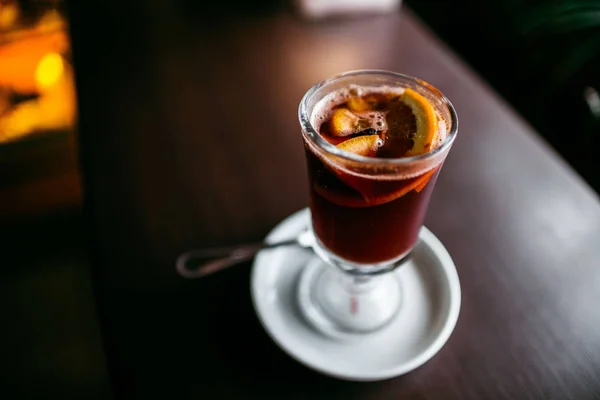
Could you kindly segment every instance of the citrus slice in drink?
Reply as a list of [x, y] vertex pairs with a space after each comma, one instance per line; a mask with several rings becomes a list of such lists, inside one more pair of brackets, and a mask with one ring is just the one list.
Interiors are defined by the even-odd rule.
[[[428, 182], [436, 169], [428, 171], [418, 177], [400, 180], [384, 181], [373, 179], [367, 176], [356, 175], [332, 166], [330, 169], [350, 190], [344, 190], [327, 188], [316, 184], [314, 189], [323, 197], [336, 204], [351, 207], [368, 207], [387, 203], [403, 196], [413, 190], [422, 190]], [[371, 156], [375, 155], [380, 145], [381, 140], [378, 134], [361, 136], [349, 139], [336, 146], [341, 149], [348, 152], [365, 156]]]
[[[372, 135], [358, 136], [347, 140], [337, 145], [338, 148], [347, 152], [359, 155], [374, 157], [377, 153], [381, 140], [377, 134]], [[332, 166], [330, 169], [335, 173], [338, 178], [348, 186], [364, 195], [366, 193], [370, 190], [371, 183], [369, 179], [363, 178], [344, 171]]]
[[361, 195], [350, 193], [349, 191], [331, 190], [315, 183], [315, 191], [324, 198], [338, 205], [357, 208], [360, 207], [368, 207], [380, 205], [393, 201], [405, 195], [413, 190], [418, 191], [423, 189], [437, 169], [433, 169], [417, 177], [405, 180], [386, 182], [372, 180], [368, 178], [353, 177], [357, 179], [354, 183], [362, 182], [362, 190], [356, 189]]
[[407, 88], [400, 97], [400, 101], [410, 107], [416, 119], [416, 131], [413, 137], [414, 143], [412, 149], [407, 152], [406, 156], [413, 156], [425, 153], [431, 150], [433, 142], [436, 137], [438, 129], [437, 122], [437, 117], [431, 103], [423, 96], [414, 90]]
[[347, 140], [337, 145], [339, 149], [352, 153], [364, 156], [375, 156], [380, 144], [380, 140], [379, 135], [373, 134], [369, 135], [355, 137]]
[[346, 136], [351, 135], [357, 132], [360, 121], [360, 117], [356, 115], [349, 110], [345, 108], [337, 108], [333, 113], [331, 117], [330, 124], [330, 128], [332, 136]]
[[429, 171], [424, 175], [428, 175], [425, 180], [424, 178], [421, 183], [413, 189], [418, 193], [420, 193], [425, 187], [428, 183], [431, 178], [431, 177], [439, 167], [437, 167], [434, 169]]

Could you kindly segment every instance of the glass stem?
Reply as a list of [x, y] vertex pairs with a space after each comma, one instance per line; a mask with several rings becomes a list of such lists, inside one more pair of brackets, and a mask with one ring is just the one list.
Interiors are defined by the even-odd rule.
[[371, 292], [375, 290], [382, 281], [378, 277], [360, 276], [352, 276], [338, 270], [340, 277], [339, 281], [343, 288], [348, 293], [348, 297], [350, 314], [355, 315], [361, 311], [361, 300]]

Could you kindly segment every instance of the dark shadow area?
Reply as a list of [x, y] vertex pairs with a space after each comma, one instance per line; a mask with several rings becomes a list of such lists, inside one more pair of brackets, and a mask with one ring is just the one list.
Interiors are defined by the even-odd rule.
[[407, 4], [445, 41], [480, 74], [531, 123], [550, 144], [573, 166], [596, 191], [600, 193], [600, 175], [598, 171], [600, 155], [600, 77], [600, 5], [597, 1], [577, 0], [499, 0], [491, 3], [472, 0], [407, 0]]
[[[105, 326], [108, 348], [118, 360], [114, 365], [115, 387], [119, 398], [180, 398], [207, 397], [243, 399], [247, 398], [276, 399], [286, 398], [293, 399], [320, 398], [359, 399], [372, 388], [368, 385], [340, 381], [329, 378], [312, 371], [293, 360], [275, 345], [260, 325], [250, 301], [249, 282], [250, 263], [246, 263], [198, 281], [191, 281], [178, 290], [168, 291], [125, 291], [101, 289], [105, 313], [112, 316]], [[324, 384], [329, 389], [322, 397], [313, 397]]]
[[0, 339], [3, 344], [0, 373], [3, 396], [8, 399], [33, 399], [51, 397], [66, 399], [88, 398], [102, 400], [110, 398], [108, 380], [92, 292], [89, 264], [83, 246], [80, 210], [75, 208], [25, 219], [0, 220], [0, 240], [3, 254], [0, 272]]

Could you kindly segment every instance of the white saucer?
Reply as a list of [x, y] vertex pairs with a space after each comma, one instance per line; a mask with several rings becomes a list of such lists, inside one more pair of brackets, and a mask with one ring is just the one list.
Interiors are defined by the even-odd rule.
[[[347, 341], [334, 339], [316, 330], [304, 318], [298, 306], [298, 283], [301, 272], [315, 255], [311, 250], [294, 247], [282, 247], [263, 251], [255, 258], [251, 279], [251, 293], [254, 307], [261, 322], [267, 332], [278, 345], [292, 357], [309, 367], [324, 374], [343, 379], [358, 381], [372, 381], [390, 378], [406, 373], [420, 366], [436, 354], [448, 339], [456, 324], [460, 309], [461, 297], [459, 280], [453, 261], [441, 242], [428, 229], [423, 228], [420, 234], [421, 242], [414, 250], [412, 260], [395, 271], [403, 289], [401, 308], [392, 321], [379, 331], [363, 335], [359, 340]], [[271, 242], [294, 237], [308, 226], [310, 215], [308, 209], [303, 209], [286, 218], [265, 239]]]

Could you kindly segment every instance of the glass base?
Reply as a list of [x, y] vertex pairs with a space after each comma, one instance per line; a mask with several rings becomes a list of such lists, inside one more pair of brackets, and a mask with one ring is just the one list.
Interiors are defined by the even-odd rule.
[[319, 330], [331, 336], [338, 338], [347, 338], [378, 330], [390, 322], [397, 313], [401, 304], [401, 286], [396, 274], [390, 273], [374, 276], [353, 276], [343, 272], [339, 268], [329, 265], [318, 257], [313, 257], [301, 274], [298, 290], [298, 299], [300, 308], [306, 319]]

